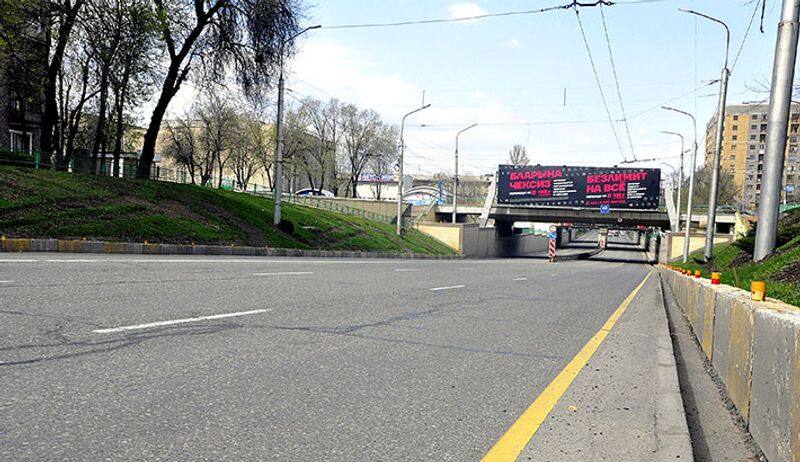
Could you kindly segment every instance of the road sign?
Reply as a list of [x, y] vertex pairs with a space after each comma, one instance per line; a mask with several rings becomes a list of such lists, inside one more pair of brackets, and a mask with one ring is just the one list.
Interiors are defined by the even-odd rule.
[[550, 233], [548, 233], [548, 238], [551, 239], [556, 239], [557, 237], [556, 233], [552, 232]]
[[610, 212], [610, 205], [606, 204], [604, 204], [600, 206], [600, 213], [603, 214], [609, 214]]

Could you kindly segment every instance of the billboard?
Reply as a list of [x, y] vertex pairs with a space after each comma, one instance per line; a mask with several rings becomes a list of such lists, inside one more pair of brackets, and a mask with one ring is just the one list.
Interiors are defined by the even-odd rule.
[[522, 166], [500, 165], [498, 181], [498, 204], [580, 208], [647, 209], [658, 209], [660, 196], [660, 169], [603, 167], [539, 166]]

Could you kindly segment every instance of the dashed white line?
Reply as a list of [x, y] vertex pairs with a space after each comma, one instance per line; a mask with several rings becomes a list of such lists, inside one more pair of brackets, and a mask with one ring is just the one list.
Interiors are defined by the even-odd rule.
[[417, 269], [404, 269], [400, 268], [402, 269], [396, 269], [393, 271], [398, 272], [417, 272], [421, 270]]
[[521, 277], [513, 279], [513, 281], [526, 281], [529, 279], [526, 277]]
[[462, 267], [458, 269], [465, 271], [469, 271], [473, 269], [474, 268], [468, 267]]
[[190, 318], [179, 319], [127, 326], [94, 330], [93, 333], [104, 334], [135, 330], [174, 325], [207, 320], [212, 320], [256, 314], [264, 313], [272, 310], [263, 309], [254, 310], [221, 314]]
[[0, 280], [0, 284], [6, 284], [13, 283], [16, 281], [10, 280]]
[[253, 276], [273, 276], [294, 275], [304, 275], [313, 274], [313, 272], [269, 272], [265, 273], [252, 273]]
[[451, 286], [432, 288], [428, 290], [433, 291], [441, 291], [445, 290], [456, 289], [464, 288], [467, 286], [463, 285], [453, 285], [455, 286]]

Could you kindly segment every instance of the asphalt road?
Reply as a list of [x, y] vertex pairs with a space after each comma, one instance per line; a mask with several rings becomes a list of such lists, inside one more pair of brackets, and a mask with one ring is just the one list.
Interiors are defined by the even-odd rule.
[[596, 332], [649, 271], [644, 265], [625, 262], [642, 260], [639, 250], [619, 250], [605, 253], [605, 260], [552, 263], [535, 259], [459, 261], [367, 260], [21, 254], [0, 254], [0, 460], [479, 460]]

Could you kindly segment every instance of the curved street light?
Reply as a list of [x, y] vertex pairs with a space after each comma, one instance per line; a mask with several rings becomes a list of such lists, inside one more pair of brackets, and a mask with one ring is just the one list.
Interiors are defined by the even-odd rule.
[[398, 236], [402, 236], [402, 212], [403, 190], [403, 175], [404, 153], [404, 129], [406, 118], [413, 114], [423, 110], [431, 106], [431, 104], [426, 104], [405, 114], [402, 118], [401, 122], [400, 139], [400, 150], [398, 162], [397, 206], [396, 229], [396, 233]]
[[301, 35], [311, 30], [322, 28], [321, 24], [307, 27], [291, 36], [287, 40], [282, 40], [280, 45], [279, 68], [278, 95], [278, 102], [276, 128], [277, 141], [275, 150], [275, 161], [274, 200], [273, 223], [276, 227], [281, 221], [281, 207], [283, 174], [282, 170], [283, 158], [283, 146], [284, 142], [283, 129], [284, 95], [284, 54], [286, 44], [291, 42]]
[[458, 162], [459, 146], [458, 141], [460, 135], [468, 130], [477, 126], [479, 124], [475, 123], [461, 130], [456, 134], [455, 141], [455, 172], [454, 176], [453, 197], [452, 224], [457, 222], [457, 199], [459, 180]]
[[680, 163], [678, 185], [676, 207], [677, 208], [674, 228], [676, 232], [680, 232], [680, 220], [681, 208], [682, 188], [684, 168], [684, 157], [685, 143], [684, 136], [680, 133], [669, 131], [662, 131], [661, 133], [680, 137], [681, 142]]
[[692, 210], [694, 183], [697, 154], [697, 130], [696, 119], [691, 113], [671, 107], [666, 106], [662, 106], [662, 109], [675, 112], [687, 116], [691, 118], [694, 132], [694, 137], [692, 150], [693, 152], [690, 173], [690, 180], [687, 204], [687, 216], [685, 226], [685, 231], [683, 257], [683, 263], [689, 262], [688, 261], [690, 242], [690, 232], [692, 216]]
[[730, 43], [730, 29], [723, 21], [708, 15], [689, 9], [679, 9], [679, 11], [695, 15], [714, 22], [723, 26], [726, 33], [726, 39], [725, 58], [720, 83], [720, 87], [719, 100], [717, 114], [717, 124], [715, 132], [715, 149], [712, 167], [712, 175], [709, 193], [708, 208], [708, 215], [704, 256], [705, 261], [711, 260], [713, 256], [713, 246], [716, 224], [716, 213], [718, 194], [721, 155], [722, 153], [723, 134], [726, 108], [726, 103], [728, 80], [730, 73], [728, 66]]

